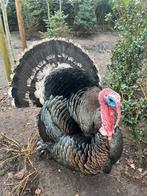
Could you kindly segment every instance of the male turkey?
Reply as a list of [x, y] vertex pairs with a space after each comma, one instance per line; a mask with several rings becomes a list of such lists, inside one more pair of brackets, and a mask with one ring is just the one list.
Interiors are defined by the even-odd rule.
[[38, 143], [38, 149], [40, 153], [50, 157], [76, 170], [78, 170], [85, 174], [96, 174], [102, 170], [107, 173], [111, 171], [112, 165], [121, 157], [123, 146], [123, 141], [121, 131], [118, 127], [121, 115], [120, 104], [120, 96], [116, 92], [109, 88], [102, 89], [100, 85], [100, 81], [97, 70], [94, 63], [82, 49], [71, 42], [59, 39], [53, 39], [44, 41], [27, 51], [20, 60], [19, 64], [14, 71], [11, 87], [11, 93], [14, 104], [18, 107], [27, 107], [33, 104], [42, 107], [38, 117], [38, 126], [41, 139]]

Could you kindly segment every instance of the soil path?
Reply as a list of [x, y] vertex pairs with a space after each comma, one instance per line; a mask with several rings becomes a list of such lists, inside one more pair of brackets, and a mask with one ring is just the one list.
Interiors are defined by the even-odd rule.
[[[122, 172], [125, 166], [123, 160], [125, 159], [124, 154], [120, 161], [114, 167], [110, 175], [105, 175], [101, 174], [96, 176], [84, 176], [78, 173], [72, 171], [66, 168], [51, 160], [43, 160], [36, 158], [36, 164], [39, 169], [39, 180], [38, 185], [43, 189], [41, 196], [143, 196], [147, 195], [147, 190], [145, 186], [139, 183], [133, 182], [127, 179]], [[38, 108], [27, 108], [21, 109], [13, 108], [10, 106], [7, 94], [8, 85], [6, 80], [2, 66], [2, 61], [0, 58], [0, 128], [1, 132], [6, 133], [10, 137], [17, 139], [19, 142], [24, 143], [26, 142], [26, 138], [33, 132], [37, 132], [36, 121], [36, 116], [39, 110]], [[93, 37], [89, 39], [73, 39], [79, 43], [85, 48], [89, 51], [90, 55], [94, 57], [101, 75], [102, 75], [102, 80], [108, 73], [106, 66], [110, 61], [111, 55], [111, 51], [119, 37], [114, 33], [109, 33], [107, 32], [102, 34], [100, 33]], [[0, 196], [7, 196], [11, 195], [8, 190], [7, 181], [13, 171], [10, 170], [10, 168], [0, 168], [0, 190]], [[15, 49], [16, 54], [20, 55], [20, 44], [18, 34], [14, 32], [13, 37], [13, 42]], [[37, 41], [28, 41], [29, 45], [33, 42]], [[34, 195], [33, 193], [24, 195]], [[35, 189], [38, 187], [34, 187]]]

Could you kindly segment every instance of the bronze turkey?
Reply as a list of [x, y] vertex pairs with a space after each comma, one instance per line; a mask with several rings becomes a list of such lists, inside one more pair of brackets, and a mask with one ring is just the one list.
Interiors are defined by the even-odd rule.
[[38, 125], [40, 137], [40, 140], [37, 147], [41, 155], [52, 158], [57, 161], [71, 168], [79, 171], [85, 174], [96, 174], [102, 171], [106, 173], [110, 172], [113, 164], [115, 164], [122, 154], [123, 144], [123, 140], [121, 131], [119, 127], [120, 118], [121, 118], [120, 98], [119, 94], [109, 88], [102, 88], [100, 84], [100, 79], [98, 72], [94, 63], [85, 51], [71, 42], [59, 39], [53, 39], [44, 41], [33, 47], [24, 54], [14, 72], [14, 73], [11, 85], [11, 92], [12, 102], [18, 107], [27, 107], [34, 104], [42, 109], [38, 116]]

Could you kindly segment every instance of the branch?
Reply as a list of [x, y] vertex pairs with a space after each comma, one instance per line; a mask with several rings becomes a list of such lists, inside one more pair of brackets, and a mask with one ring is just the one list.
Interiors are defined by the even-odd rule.
[[9, 0], [7, 0], [6, 3], [6, 8], [8, 6]]

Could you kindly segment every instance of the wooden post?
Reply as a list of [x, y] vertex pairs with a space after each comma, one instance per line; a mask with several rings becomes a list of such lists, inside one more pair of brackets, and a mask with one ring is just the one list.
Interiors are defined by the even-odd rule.
[[8, 51], [6, 42], [5, 37], [3, 25], [1, 15], [0, 16], [0, 54], [1, 54], [3, 58], [4, 66], [6, 74], [8, 81], [9, 83], [11, 79], [10, 77], [11, 73], [11, 66], [9, 57], [9, 53]]
[[8, 19], [7, 12], [7, 8], [9, 0], [0, 0], [0, 4], [3, 18], [3, 23], [4, 27], [2, 28], [4, 28], [5, 36], [7, 44], [7, 48], [9, 52], [9, 55], [11, 66], [15, 66], [16, 62], [15, 55], [12, 43], [11, 36], [9, 28]]
[[16, 9], [18, 24], [20, 37], [22, 45], [23, 50], [24, 49], [28, 47], [27, 46], [25, 36], [25, 32], [24, 28], [23, 23], [22, 11], [21, 0], [15, 0]]

